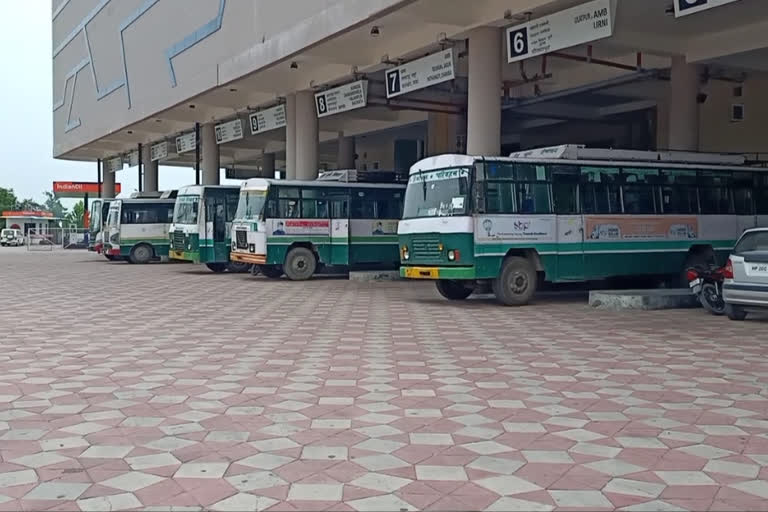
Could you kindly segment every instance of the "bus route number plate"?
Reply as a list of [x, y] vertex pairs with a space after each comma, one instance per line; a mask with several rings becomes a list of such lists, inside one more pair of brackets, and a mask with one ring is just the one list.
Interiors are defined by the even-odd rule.
[[414, 267], [412, 268], [406, 268], [406, 277], [410, 278], [425, 279], [438, 279], [438, 268], [432, 268]]

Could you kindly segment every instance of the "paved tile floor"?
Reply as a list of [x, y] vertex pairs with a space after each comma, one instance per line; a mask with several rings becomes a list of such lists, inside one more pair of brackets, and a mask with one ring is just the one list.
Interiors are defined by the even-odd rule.
[[579, 299], [541, 299], [537, 305], [518, 309], [501, 308], [488, 299], [453, 304], [439, 299], [429, 283], [359, 283], [327, 278], [301, 284], [239, 275], [215, 275], [202, 268], [180, 264], [136, 266], [109, 262], [82, 252], [28, 253], [21, 249], [1, 249], [0, 258], [2, 328], [0, 362], [0, 510], [107, 510], [111, 509], [196, 510], [578, 510], [767, 510], [768, 502], [768, 334], [765, 321], [735, 323], [694, 310], [627, 314], [590, 311]]

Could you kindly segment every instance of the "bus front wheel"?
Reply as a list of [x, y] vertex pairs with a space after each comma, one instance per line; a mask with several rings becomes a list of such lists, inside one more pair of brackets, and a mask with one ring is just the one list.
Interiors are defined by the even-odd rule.
[[317, 262], [314, 254], [310, 249], [303, 247], [294, 247], [287, 254], [283, 268], [284, 272], [288, 278], [295, 281], [306, 280], [310, 278], [314, 273], [317, 266]]
[[493, 291], [498, 301], [507, 306], [519, 306], [527, 304], [532, 297], [535, 291], [537, 283], [537, 276], [535, 268], [528, 259], [520, 257], [509, 257], [503, 262], [500, 274], [492, 283]]
[[473, 293], [474, 289], [472, 286], [467, 286], [464, 282], [456, 280], [438, 280], [436, 283], [436, 287], [439, 293], [445, 298], [449, 300], [463, 300], [469, 297]]
[[261, 274], [268, 278], [273, 279], [278, 279], [282, 276], [283, 272], [282, 268], [278, 265], [261, 265], [259, 268]]
[[251, 264], [247, 263], [234, 262], [230, 262], [227, 268], [229, 272], [234, 273], [244, 273], [249, 271], [251, 267]]
[[129, 256], [130, 263], [141, 264], [146, 264], [152, 259], [153, 255], [153, 251], [149, 246], [144, 244], [140, 244], [133, 248]]
[[206, 263], [207, 268], [212, 271], [216, 273], [221, 273], [225, 271], [227, 266], [227, 264], [223, 263]]

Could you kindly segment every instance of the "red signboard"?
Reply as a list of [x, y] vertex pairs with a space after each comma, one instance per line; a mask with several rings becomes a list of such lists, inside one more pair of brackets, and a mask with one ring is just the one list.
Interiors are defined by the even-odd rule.
[[15, 211], [11, 210], [7, 210], [2, 212], [2, 217], [53, 217], [53, 213], [46, 211], [21, 210]]
[[[99, 193], [99, 186], [98, 182], [73, 182], [57, 181], [53, 183], [53, 192], [56, 197], [83, 197], [87, 194], [93, 197], [98, 197]], [[115, 194], [119, 194], [121, 191], [121, 187], [120, 183], [115, 183]]]

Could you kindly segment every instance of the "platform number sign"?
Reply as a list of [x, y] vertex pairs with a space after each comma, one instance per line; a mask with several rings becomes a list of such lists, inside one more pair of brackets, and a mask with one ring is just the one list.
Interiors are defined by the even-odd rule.
[[387, 90], [387, 96], [395, 95], [401, 92], [400, 68], [389, 70], [386, 74]]
[[525, 57], [529, 53], [528, 34], [528, 30], [527, 26], [522, 26], [524, 27], [514, 30], [509, 30], [508, 35], [509, 40], [508, 42], [509, 54], [510, 58], [518, 58]]
[[327, 115], [328, 111], [328, 106], [326, 96], [325, 94], [320, 94], [316, 96], [316, 103], [318, 116], [322, 116]]

